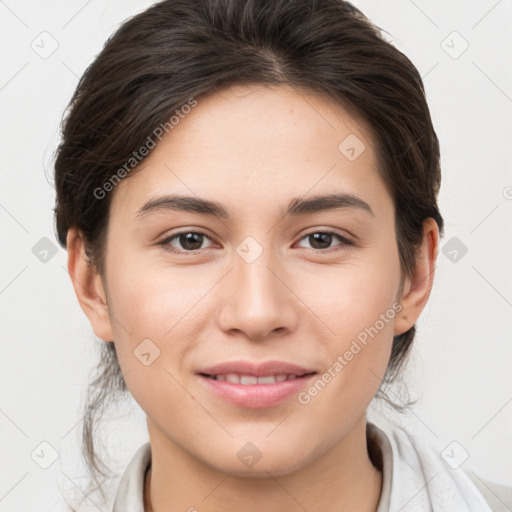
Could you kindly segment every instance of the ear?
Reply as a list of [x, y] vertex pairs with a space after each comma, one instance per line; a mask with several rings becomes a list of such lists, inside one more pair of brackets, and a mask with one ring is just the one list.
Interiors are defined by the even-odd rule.
[[83, 233], [75, 228], [70, 228], [67, 235], [68, 269], [76, 295], [82, 309], [88, 318], [94, 331], [95, 335], [105, 341], [113, 341], [114, 339], [104, 287], [101, 277], [96, 268], [87, 256], [85, 251], [86, 243]]
[[405, 279], [402, 294], [400, 301], [402, 309], [395, 319], [394, 334], [399, 335], [407, 331], [415, 324], [426, 304], [430, 295], [433, 283], [435, 265], [437, 258], [439, 247], [439, 230], [436, 221], [431, 218], [427, 218], [423, 224], [423, 234], [422, 243], [418, 250], [415, 267], [412, 277]]

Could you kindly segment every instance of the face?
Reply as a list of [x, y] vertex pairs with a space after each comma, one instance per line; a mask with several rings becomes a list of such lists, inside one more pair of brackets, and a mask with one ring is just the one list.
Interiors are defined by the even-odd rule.
[[[396, 239], [393, 201], [377, 171], [376, 155], [366, 127], [333, 102], [290, 87], [234, 87], [200, 100], [163, 139], [137, 171], [114, 188], [109, 222], [104, 284], [109, 314], [109, 327], [129, 391], [147, 415], [150, 436], [165, 445], [178, 447], [210, 467], [237, 474], [272, 472], [278, 474], [300, 468], [332, 449], [352, 429], [376, 393], [390, 357], [392, 340], [398, 329], [401, 272]], [[241, 463], [244, 451], [262, 454], [252, 469]], [[211, 201], [222, 208], [213, 210], [199, 201]], [[191, 200], [165, 201], [170, 197], [190, 196]], [[223, 363], [242, 363], [235, 367], [212, 368]]]

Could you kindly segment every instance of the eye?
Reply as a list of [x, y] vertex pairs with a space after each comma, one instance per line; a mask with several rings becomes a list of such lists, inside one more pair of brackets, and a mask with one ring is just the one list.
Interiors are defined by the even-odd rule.
[[[205, 233], [194, 231], [182, 231], [166, 238], [159, 244], [165, 248], [163, 249], [177, 253], [192, 253], [201, 249], [205, 249], [202, 246], [205, 239], [211, 240]], [[175, 248], [172, 244], [173, 240], [181, 245], [181, 248]]]
[[[209, 247], [203, 247], [204, 240], [212, 240], [205, 233], [198, 231], [183, 231], [174, 234], [166, 238], [159, 243], [165, 250], [180, 254], [190, 254]], [[337, 244], [333, 247], [339, 246], [354, 245], [351, 241], [345, 237], [332, 231], [319, 231], [312, 232], [302, 237], [301, 240], [309, 239], [313, 250], [322, 251], [332, 248], [331, 244], [336, 238], [342, 242]], [[180, 247], [176, 247], [173, 242], [179, 244]]]
[[347, 238], [332, 231], [319, 231], [317, 232], [312, 232], [304, 236], [301, 240], [309, 239], [312, 245], [312, 249], [321, 251], [327, 249], [332, 248], [331, 243], [334, 237], [342, 241], [335, 246], [339, 246], [352, 245], [354, 244]]

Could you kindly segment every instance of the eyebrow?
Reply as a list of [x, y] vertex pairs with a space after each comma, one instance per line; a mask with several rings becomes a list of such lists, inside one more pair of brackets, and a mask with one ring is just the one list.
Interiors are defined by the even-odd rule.
[[[192, 196], [178, 195], [177, 194], [153, 198], [144, 204], [137, 212], [136, 218], [145, 217], [148, 213], [167, 211], [181, 211], [216, 217], [224, 219], [229, 219], [230, 215], [221, 203], [214, 201]], [[306, 199], [298, 197], [292, 199], [282, 216], [296, 216], [337, 209], [355, 209], [363, 211], [375, 216], [373, 211], [368, 203], [353, 194], [345, 193], [333, 193], [325, 195], [317, 195]]]

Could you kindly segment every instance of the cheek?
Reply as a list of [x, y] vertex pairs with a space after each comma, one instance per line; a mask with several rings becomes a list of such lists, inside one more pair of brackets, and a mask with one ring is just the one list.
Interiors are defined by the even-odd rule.
[[131, 332], [131, 338], [144, 337], [159, 339], [167, 338], [180, 331], [194, 314], [193, 309], [207, 289], [208, 281], [202, 278], [190, 268], [182, 267], [173, 269], [163, 266], [148, 265], [147, 262], [121, 261], [119, 266], [111, 271], [109, 280], [113, 293], [112, 312], [125, 329], [113, 326], [120, 335], [126, 337], [126, 331]]
[[340, 299], [336, 318], [332, 320], [330, 325], [336, 334], [328, 337], [325, 342], [328, 363], [316, 380], [312, 381], [311, 386], [298, 396], [299, 401], [312, 417], [330, 417], [335, 424], [349, 424], [357, 419], [364, 411], [374, 397], [382, 381], [391, 353], [393, 339], [396, 310], [393, 306], [393, 287], [381, 287], [374, 286], [366, 288], [352, 288], [352, 293], [347, 293]]
[[[329, 327], [329, 331], [340, 340], [355, 337], [366, 328], [371, 326], [394, 305], [400, 282], [400, 268], [398, 254], [390, 250], [387, 255], [376, 247], [337, 266], [325, 267], [314, 273], [302, 273], [295, 289], [300, 291], [310, 309]], [[393, 330], [393, 322], [389, 321], [382, 329], [386, 332]], [[387, 315], [393, 317], [394, 309]]]
[[158, 272], [153, 268], [129, 268], [121, 266], [109, 274], [111, 287], [113, 291], [111, 317], [118, 359], [128, 390], [135, 400], [147, 414], [152, 415], [159, 407], [169, 411], [185, 407], [191, 408], [194, 404], [186, 404], [188, 398], [180, 383], [179, 367], [184, 355], [194, 345], [190, 343], [192, 337], [186, 335], [186, 329], [195, 321], [193, 304], [200, 298], [200, 290], [183, 287], [184, 283], [172, 278], [163, 278], [161, 268]]
[[338, 404], [340, 413], [361, 412], [371, 400], [379, 387], [390, 357], [394, 332], [394, 320], [400, 309], [400, 305], [396, 301], [400, 280], [400, 269], [398, 253], [390, 250], [386, 253], [376, 248], [359, 260], [353, 260], [350, 265], [336, 269], [332, 273], [316, 276], [317, 287], [320, 277], [322, 291], [312, 296], [311, 308], [320, 313], [318, 316], [328, 325], [330, 333], [325, 342], [329, 361], [322, 378], [303, 397], [303, 403], [311, 403], [314, 408], [332, 407], [333, 404]]
[[163, 393], [171, 392], [168, 398], [172, 402], [172, 397], [181, 395], [178, 383], [172, 380], [171, 375], [177, 376], [189, 352], [193, 350], [195, 343], [195, 332], [200, 329], [206, 316], [201, 308], [201, 299], [212, 286], [211, 279], [195, 277], [189, 268], [173, 269], [137, 264], [135, 259], [125, 260], [118, 258], [115, 266], [111, 266], [108, 271], [109, 278], [111, 323], [114, 333], [118, 359], [128, 387], [131, 393], [143, 408], [152, 400], [152, 391], [164, 387]]

